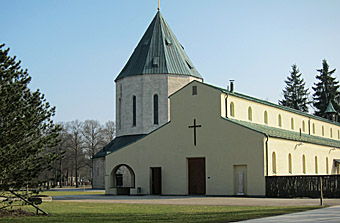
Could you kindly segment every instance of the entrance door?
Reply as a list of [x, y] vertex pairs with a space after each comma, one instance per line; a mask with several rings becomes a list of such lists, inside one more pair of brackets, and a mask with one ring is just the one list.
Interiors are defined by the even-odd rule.
[[156, 195], [161, 195], [162, 191], [161, 192], [162, 184], [161, 171], [161, 167], [154, 167], [156, 168], [151, 168], [151, 194]]
[[205, 195], [206, 193], [206, 183], [205, 164], [205, 158], [189, 158], [188, 161], [188, 165], [189, 191], [189, 195]]
[[237, 195], [242, 196], [247, 194], [247, 165], [234, 165], [234, 194]]

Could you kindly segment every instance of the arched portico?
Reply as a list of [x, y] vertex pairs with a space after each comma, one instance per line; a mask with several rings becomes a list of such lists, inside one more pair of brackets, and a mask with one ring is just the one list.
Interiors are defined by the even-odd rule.
[[133, 170], [129, 165], [125, 164], [120, 164], [113, 168], [113, 169], [110, 174], [110, 188], [115, 188], [116, 190], [116, 195], [128, 195], [130, 194], [130, 190], [131, 188], [135, 188], [135, 174]]

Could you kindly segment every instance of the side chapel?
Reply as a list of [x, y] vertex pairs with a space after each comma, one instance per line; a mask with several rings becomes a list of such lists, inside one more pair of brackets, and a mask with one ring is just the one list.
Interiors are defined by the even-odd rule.
[[233, 82], [228, 90], [203, 83], [203, 79], [186, 54], [183, 47], [178, 41], [159, 11], [158, 11], [127, 63], [116, 79], [116, 115], [117, 137], [94, 156], [94, 188], [105, 188], [106, 194], [112, 195], [129, 194], [196, 195], [238, 195], [265, 196], [265, 176], [302, 175], [324, 175], [339, 174], [340, 152], [340, 127], [339, 123], [235, 92]]

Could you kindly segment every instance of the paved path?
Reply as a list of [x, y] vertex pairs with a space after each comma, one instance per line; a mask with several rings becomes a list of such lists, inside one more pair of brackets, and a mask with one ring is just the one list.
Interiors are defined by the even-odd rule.
[[[241, 206], [303, 206], [310, 205], [317, 206], [321, 203], [319, 199], [286, 199], [264, 198], [235, 197], [208, 197], [204, 196], [200, 197], [194, 196], [148, 196], [150, 195], [142, 196], [118, 196], [96, 195], [66, 195], [64, 196], [53, 196], [53, 200], [61, 201], [78, 202], [106, 203], [120, 203], [143, 204], [159, 204], [182, 205], [218, 205]], [[324, 206], [331, 206], [340, 205], [340, 199], [324, 199]]]
[[339, 223], [340, 221], [340, 206], [335, 206], [331, 207], [302, 212], [299, 212], [290, 214], [282, 215], [271, 217], [256, 219], [244, 221], [240, 221], [240, 222], [245, 223], [277, 223], [281, 222], [300, 223]]
[[[107, 203], [147, 204], [156, 204], [163, 205], [161, 204], [176, 205], [218, 205], [241, 206], [306, 206], [311, 205], [316, 206], [320, 204], [320, 199], [286, 199], [264, 198], [234, 197], [208, 197], [204, 196], [200, 197], [194, 196], [148, 196], [150, 195], [142, 196], [118, 196], [96, 195], [67, 195], [65, 196], [53, 196], [53, 200], [57, 201], [78, 202]], [[324, 199], [324, 206], [331, 206], [331, 207], [296, 213], [271, 217], [244, 221], [240, 221], [243, 223], [267, 223], [271, 222], [276, 223], [276, 222], [319, 223], [331, 223], [340, 222], [340, 199]]]

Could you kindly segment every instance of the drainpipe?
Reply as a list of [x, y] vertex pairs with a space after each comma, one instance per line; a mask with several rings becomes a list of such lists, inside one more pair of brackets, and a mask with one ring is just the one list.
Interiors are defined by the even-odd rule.
[[266, 139], [266, 176], [268, 176], [268, 144], [269, 136], [266, 134], [265, 133]]
[[226, 112], [225, 117], [228, 118], [228, 100], [229, 92], [227, 92], [227, 95], [225, 99], [225, 114]]

